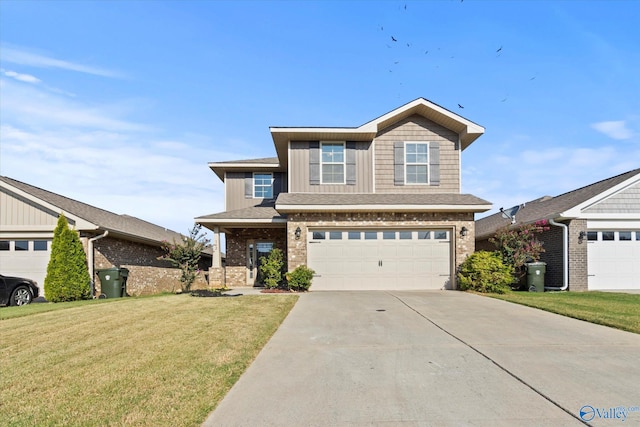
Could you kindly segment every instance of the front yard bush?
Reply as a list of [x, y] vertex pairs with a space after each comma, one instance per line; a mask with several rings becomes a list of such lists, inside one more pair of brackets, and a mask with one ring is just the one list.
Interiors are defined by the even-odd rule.
[[269, 289], [273, 289], [278, 287], [282, 281], [282, 274], [284, 265], [283, 252], [277, 248], [271, 250], [268, 256], [260, 259], [260, 264], [259, 268], [264, 286]]
[[305, 265], [300, 265], [292, 271], [287, 273], [286, 276], [290, 289], [297, 291], [307, 291], [311, 285], [312, 279], [315, 271], [311, 269]]
[[58, 219], [57, 225], [54, 231], [50, 260], [47, 267], [47, 273], [44, 283], [45, 298], [51, 302], [74, 301], [91, 298], [90, 283], [91, 279], [88, 270], [85, 253], [77, 232], [69, 228], [66, 218], [62, 213]]
[[484, 293], [504, 293], [510, 290], [510, 286], [513, 281], [513, 267], [503, 262], [501, 254], [497, 252], [479, 251], [471, 255], [460, 265], [458, 273], [458, 282], [460, 290], [472, 290]]

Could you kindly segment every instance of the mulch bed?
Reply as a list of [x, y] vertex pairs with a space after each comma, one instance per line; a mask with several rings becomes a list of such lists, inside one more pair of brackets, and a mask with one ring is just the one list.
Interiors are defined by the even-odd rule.
[[240, 296], [243, 294], [225, 294], [221, 293], [224, 291], [216, 290], [192, 290], [191, 292], [190, 290], [190, 295], [194, 297], [231, 297]]

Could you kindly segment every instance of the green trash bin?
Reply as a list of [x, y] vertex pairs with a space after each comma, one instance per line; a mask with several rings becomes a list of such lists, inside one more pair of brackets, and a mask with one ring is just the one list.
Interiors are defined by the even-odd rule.
[[544, 292], [544, 277], [546, 270], [546, 263], [542, 262], [533, 262], [526, 264], [527, 270], [527, 287], [530, 292]]
[[108, 298], [118, 298], [126, 296], [126, 281], [128, 277], [129, 270], [125, 268], [120, 268], [112, 267], [112, 268], [96, 270], [101, 283], [101, 296]]

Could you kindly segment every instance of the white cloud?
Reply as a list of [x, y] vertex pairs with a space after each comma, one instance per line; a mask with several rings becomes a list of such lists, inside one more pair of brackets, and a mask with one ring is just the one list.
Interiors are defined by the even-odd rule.
[[14, 71], [6, 70], [1, 70], [2, 72], [5, 76], [13, 78], [19, 81], [25, 82], [28, 83], [36, 84], [41, 82], [41, 80], [32, 75], [19, 73]]
[[40, 54], [29, 52], [24, 49], [2, 44], [2, 51], [3, 61], [11, 63], [42, 68], [55, 68], [112, 78], [124, 78], [123, 74], [116, 71], [86, 65], [74, 62], [59, 59]]
[[633, 137], [633, 132], [629, 129], [628, 129], [625, 121], [604, 121], [591, 124], [592, 128], [600, 132], [613, 139], [622, 140], [629, 139]]

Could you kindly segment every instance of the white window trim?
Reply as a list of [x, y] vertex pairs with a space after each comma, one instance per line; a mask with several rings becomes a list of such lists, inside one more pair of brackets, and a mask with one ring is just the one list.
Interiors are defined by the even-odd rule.
[[[320, 141], [320, 172], [321, 184], [332, 185], [346, 185], [346, 142], [342, 141]], [[342, 145], [343, 153], [343, 162], [325, 162], [323, 159], [323, 153], [322, 149], [324, 145]], [[326, 165], [342, 165], [343, 171], [343, 178], [342, 182], [324, 182], [324, 170], [323, 166]]]
[[[430, 185], [431, 172], [430, 169], [430, 152], [429, 154], [430, 146], [430, 141], [404, 141], [404, 184], [409, 186], [416, 185], [421, 186]], [[407, 144], [418, 144], [427, 146], [427, 163], [411, 163], [407, 162]], [[409, 165], [416, 166], [423, 166], [423, 165], [427, 167], [427, 179], [426, 183], [418, 183], [408, 182], [407, 175], [408, 167]]]
[[[274, 198], [274, 190], [273, 186], [274, 184], [274, 180], [273, 173], [269, 172], [254, 172], [252, 177], [253, 181], [253, 198], [258, 199], [265, 199], [270, 200]], [[272, 191], [272, 196], [269, 198], [258, 196], [256, 194], [256, 188], [258, 187], [256, 184], [256, 175], [269, 175], [271, 176], [271, 180], [270, 184]], [[264, 185], [263, 185], [258, 186], [262, 188], [267, 187]]]

